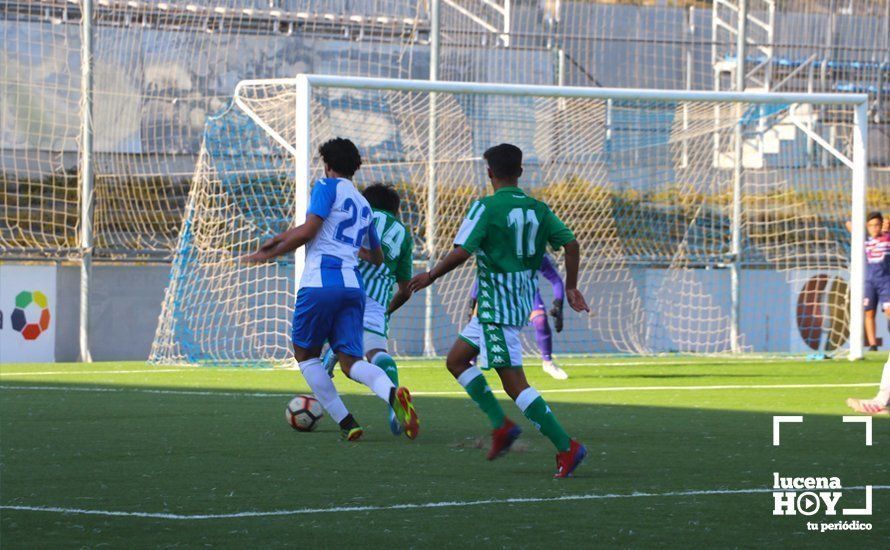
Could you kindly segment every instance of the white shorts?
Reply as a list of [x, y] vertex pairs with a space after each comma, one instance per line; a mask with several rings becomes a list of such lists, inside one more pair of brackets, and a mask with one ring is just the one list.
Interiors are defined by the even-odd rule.
[[521, 326], [513, 326], [487, 323], [481, 324], [475, 315], [460, 333], [460, 338], [479, 350], [478, 365], [481, 369], [500, 368], [522, 368], [522, 349], [520, 338]]
[[386, 309], [378, 302], [370, 298], [366, 298], [365, 308], [363, 321], [364, 333], [364, 349], [365, 353], [375, 349], [388, 350], [387, 336], [388, 330], [388, 325], [386, 317]]

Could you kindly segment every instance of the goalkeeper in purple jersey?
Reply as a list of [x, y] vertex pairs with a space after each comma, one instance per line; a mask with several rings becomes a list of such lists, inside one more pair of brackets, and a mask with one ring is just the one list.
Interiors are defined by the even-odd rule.
[[[535, 328], [535, 336], [542, 359], [542, 367], [545, 373], [558, 380], [564, 380], [568, 378], [568, 374], [554, 363], [552, 355], [553, 349], [553, 342], [552, 331], [548, 320], [546, 308], [539, 290], [535, 292], [533, 309], [530, 316], [529, 321]], [[552, 307], [549, 312], [554, 318], [556, 332], [560, 333], [563, 329], [563, 307], [565, 294], [564, 283], [557, 269], [548, 254], [543, 256], [540, 272], [552, 285], [554, 298]], [[472, 318], [475, 313], [478, 287], [478, 283], [474, 280], [469, 307], [469, 317]]]
[[[864, 294], [865, 326], [866, 337], [870, 351], [878, 350], [876, 330], [876, 313], [879, 308], [888, 318], [888, 327], [890, 327], [890, 218], [884, 219], [881, 213], [876, 211], [869, 214], [866, 222], [867, 238], [864, 245], [866, 258], [866, 270]], [[852, 222], [846, 221], [847, 230], [852, 233]]]
[[[871, 351], [877, 351], [876, 324], [876, 311], [879, 307], [890, 318], [890, 218], [884, 218], [880, 212], [871, 212], [866, 219], [867, 238], [865, 243], [866, 269], [864, 300], [866, 337]], [[846, 402], [855, 412], [873, 415], [890, 415], [890, 358], [888, 358], [883, 370], [877, 394], [871, 399], [848, 398]], [[847, 229], [852, 233], [852, 222], [847, 221]]]

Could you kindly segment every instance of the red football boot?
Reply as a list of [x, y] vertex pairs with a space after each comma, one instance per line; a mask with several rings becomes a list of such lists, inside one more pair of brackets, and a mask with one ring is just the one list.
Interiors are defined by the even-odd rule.
[[556, 454], [557, 471], [553, 478], [563, 478], [570, 477], [572, 473], [584, 459], [586, 457], [587, 451], [585, 447], [575, 440], [570, 440], [570, 450], [564, 452], [560, 452]]
[[505, 417], [503, 425], [492, 432], [492, 445], [487, 457], [488, 460], [493, 460], [506, 454], [512, 445], [521, 433], [521, 428], [510, 420]]

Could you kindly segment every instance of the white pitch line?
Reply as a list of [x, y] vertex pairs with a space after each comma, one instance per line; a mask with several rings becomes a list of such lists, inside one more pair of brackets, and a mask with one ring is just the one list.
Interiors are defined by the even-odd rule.
[[92, 371], [81, 371], [77, 370], [57, 371], [29, 372], [22, 372], [6, 373], [0, 372], [0, 378], [22, 376], [45, 376], [68, 375], [82, 375], [115, 374], [132, 374], [137, 373], [146, 374], [195, 371], [195, 368], [172, 368], [170, 369], [122, 370]]
[[[558, 362], [560, 366], [683, 366], [709, 366], [717, 364], [724, 366], [744, 366], [750, 363], [762, 364], [767, 363], [782, 363], [802, 361], [803, 357], [777, 358], [758, 358], [754, 357], [746, 358], [718, 357], [692, 357], [688, 360], [668, 360], [660, 361], [656, 359], [651, 360], [601, 361], [593, 359], [589, 361], [571, 361], [578, 358], [567, 357], [564, 361]], [[525, 358], [535, 361], [539, 360], [540, 356], [530, 356]]]
[[[479, 506], [505, 504], [528, 504], [579, 501], [648, 498], [662, 498], [696, 496], [733, 495], [768, 493], [773, 492], [774, 488], [750, 488], [748, 489], [724, 489], [679, 491], [656, 493], [638, 492], [627, 494], [591, 494], [567, 495], [556, 497], [506, 498], [468, 501], [448, 501], [386, 505], [345, 506], [322, 508], [304, 508], [287, 510], [249, 511], [220, 514], [181, 514], [154, 512], [139, 512], [17, 505], [0, 505], [0, 510], [24, 511], [119, 517], [133, 517], [172, 520], [205, 520], [284, 516], [352, 512], [366, 512], [423, 509]], [[872, 486], [872, 490], [888, 490], [890, 486]], [[843, 488], [847, 490], [865, 490], [864, 486]]]
[[[186, 372], [195, 372], [204, 369], [212, 369], [212, 372], [269, 372], [273, 373], [299, 371], [297, 367], [270, 366], [266, 367], [233, 367], [229, 366], [213, 367], [196, 365], [171, 368], [151, 368], [140, 370], [112, 370], [94, 371], [72, 370], [29, 372], [0, 372], [0, 378], [32, 375], [39, 376], [90, 374], [120, 374]], [[698, 359], [694, 361], [626, 361], [604, 362], [591, 361], [587, 362], [559, 362], [562, 367], [593, 367], [638, 366], [650, 367], [667, 366], [706, 366], [716, 364], [727, 365], [733, 365], [737, 364], [743, 366], [754, 359], [746, 359], [720, 358], [713, 361]], [[431, 363], [417, 364], [412, 360], [399, 365], [399, 369], [444, 369], [444, 358], [440, 361], [435, 361]], [[757, 364], [789, 362], [796, 359], [756, 359]], [[537, 358], [528, 358], [534, 360]]]
[[[698, 358], [688, 361], [623, 361], [603, 362], [594, 360], [588, 361], [574, 362], [569, 358], [565, 361], [558, 361], [558, 365], [564, 367], [598, 367], [643, 366], [649, 367], [668, 366], [711, 366], [717, 364], [724, 366], [744, 366], [752, 362], [761, 364], [792, 362], [803, 358], [773, 359], [756, 359], [752, 358], [746, 359], [722, 358]], [[398, 369], [412, 369], [445, 368], [445, 358], [440, 359], [432, 364], [399, 364]], [[526, 356], [525, 360], [529, 362], [539, 361], [540, 357]], [[400, 358], [396, 357], [397, 363]]]
[[[708, 386], [704, 385], [694, 386], [630, 386], [608, 387], [567, 388], [545, 389], [540, 391], [547, 394], [558, 393], [583, 393], [606, 392], [643, 391], [666, 391], [679, 390], [694, 391], [756, 389], [798, 389], [821, 388], [840, 388], [871, 387], [878, 386], [878, 383], [849, 383], [847, 384], [787, 384], [765, 385], [716, 385]], [[455, 391], [429, 392], [417, 391], [411, 395], [428, 396], [465, 395], [464, 391]], [[495, 390], [495, 393], [505, 393], [500, 390]]]
[[82, 392], [111, 393], [140, 393], [170, 395], [209, 396], [248, 397], [273, 397], [292, 396], [294, 392], [248, 392], [193, 390], [166, 390], [146, 388], [125, 388], [103, 387], [51, 386], [30, 386], [0, 385], [0, 390], [16, 391], [14, 390], [41, 391]]
[[[850, 383], [846, 384], [792, 384], [770, 385], [733, 385], [695, 386], [629, 386], [611, 387], [559, 388], [543, 390], [546, 394], [581, 393], [610, 392], [645, 391], [694, 391], [764, 389], [791, 389], [876, 387], [878, 383]], [[293, 392], [250, 392], [199, 390], [177, 390], [142, 388], [87, 387], [67, 386], [32, 386], [0, 385], [0, 390], [14, 391], [19, 390], [38, 391], [85, 392], [110, 393], [141, 393], [169, 395], [248, 397], [279, 397], [293, 395]], [[465, 391], [416, 391], [411, 394], [417, 396], [465, 396]], [[496, 394], [505, 395], [504, 390], [494, 390]]]

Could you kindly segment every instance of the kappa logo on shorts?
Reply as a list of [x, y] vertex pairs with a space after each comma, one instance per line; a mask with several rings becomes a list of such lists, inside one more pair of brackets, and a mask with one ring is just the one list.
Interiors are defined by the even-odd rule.
[[495, 344], [491, 349], [492, 353], [497, 354], [495, 355], [503, 354], [506, 350], [506, 349], [499, 345]]
[[490, 340], [493, 342], [501, 342], [504, 340], [501, 338], [496, 334], [492, 334], [489, 336], [489, 340]]

